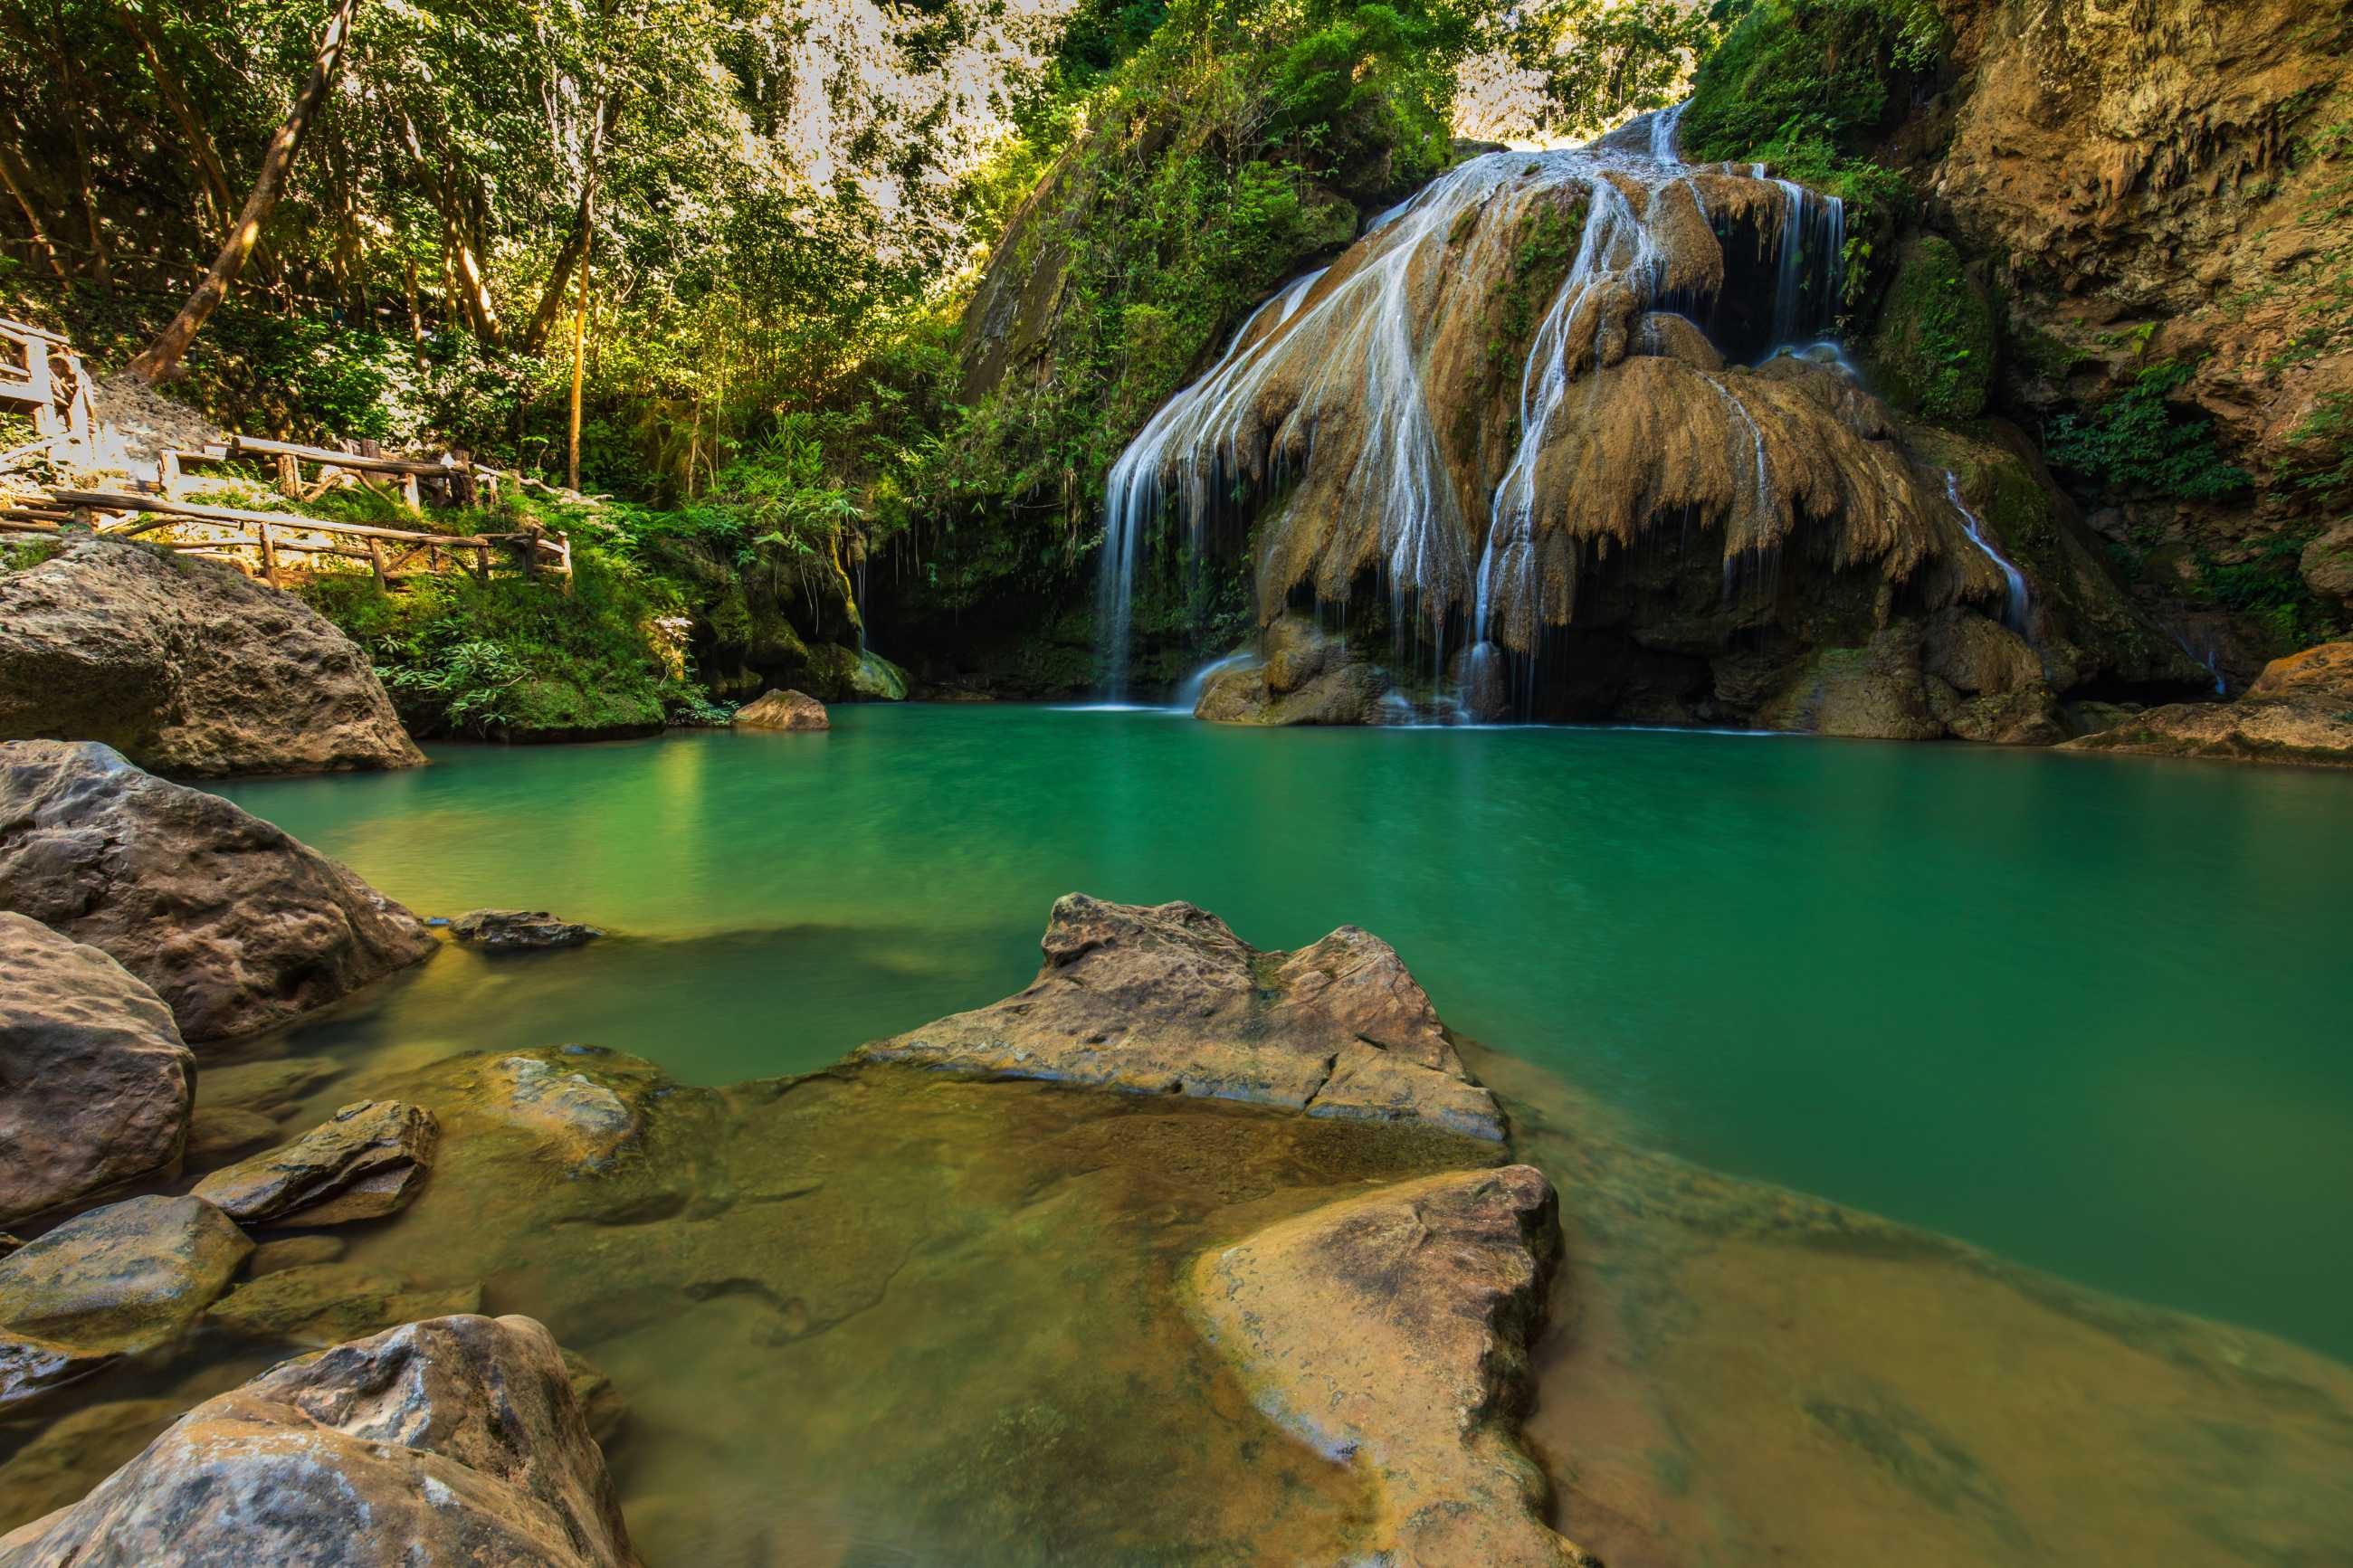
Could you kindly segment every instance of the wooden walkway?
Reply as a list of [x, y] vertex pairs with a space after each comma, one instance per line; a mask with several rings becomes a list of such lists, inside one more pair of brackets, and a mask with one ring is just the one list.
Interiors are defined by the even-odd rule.
[[[428, 458], [352, 452], [237, 434], [222, 445], [161, 450], [150, 479], [133, 478], [129, 489], [39, 486], [0, 496], [0, 534], [66, 536], [81, 531], [123, 538], [169, 531], [174, 537], [150, 540], [172, 550], [220, 555], [275, 585], [285, 586], [291, 557], [332, 557], [364, 562], [384, 588], [419, 574], [467, 572], [485, 582], [499, 568], [553, 579], [568, 593], [574, 569], [569, 534], [535, 529], [461, 534], [353, 523], [304, 515], [206, 504], [190, 500], [192, 467], [260, 458], [274, 466], [278, 490], [297, 501], [311, 501], [332, 488], [348, 484], [396, 491], [408, 509], [422, 511], [427, 498], [454, 508], [494, 499], [501, 489], [536, 488], [559, 500], [593, 504], [604, 498], [576, 496], [534, 477], [500, 470], [455, 453]], [[64, 338], [0, 317], [0, 406], [26, 410], [37, 438], [0, 454], [0, 474], [45, 457], [72, 468], [102, 467], [109, 429], [93, 416], [90, 376]]]

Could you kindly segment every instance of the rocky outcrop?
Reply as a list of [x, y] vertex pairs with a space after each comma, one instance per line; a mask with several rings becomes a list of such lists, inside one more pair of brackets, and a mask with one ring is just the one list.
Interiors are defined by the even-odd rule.
[[416, 917], [336, 864], [224, 799], [145, 773], [105, 744], [38, 742], [0, 742], [0, 905], [103, 951], [160, 994], [191, 1043], [242, 1035], [286, 1021], [430, 954], [435, 942]]
[[1385, 702], [1392, 689], [1388, 676], [1350, 649], [1345, 638], [1329, 636], [1306, 616], [1293, 614], [1278, 617], [1261, 633], [1262, 659], [1226, 669], [1209, 678], [1194, 710], [1195, 717], [1215, 722], [1264, 726], [1377, 724], [1389, 717]]
[[467, 1563], [478, 1568], [636, 1568], [613, 1486], [569, 1385], [566, 1365], [548, 1331], [531, 1319], [450, 1316], [413, 1324], [284, 1364], [193, 1410], [80, 1502], [0, 1538], [0, 1568], [195, 1567], [231, 1563], [304, 1563], [313, 1568], [395, 1568], [416, 1563]]
[[2325, 644], [2274, 662], [2234, 701], [2173, 704], [2123, 717], [2112, 727], [2069, 742], [2072, 749], [2293, 763], [2353, 765], [2353, 642]]
[[149, 1349], [177, 1337], [220, 1295], [253, 1246], [233, 1222], [210, 1204], [186, 1196], [133, 1198], [81, 1215], [0, 1259], [0, 1410], [94, 1371], [122, 1354]]
[[1234, 1362], [1262, 1408], [1321, 1451], [1372, 1477], [1379, 1509], [1373, 1551], [1380, 1559], [1435, 1568], [1564, 1568], [1590, 1561], [1544, 1523], [1548, 1488], [1541, 1471], [1515, 1445], [1516, 1420], [1533, 1394], [1528, 1352], [1543, 1310], [1546, 1277], [1560, 1247], [1556, 1196], [1544, 1174], [1525, 1164], [1403, 1182], [1286, 1220], [1198, 1259], [1190, 1278], [1198, 1314], [1208, 1332]]
[[732, 721], [737, 728], [794, 731], [825, 731], [830, 728], [830, 721], [823, 703], [797, 690], [769, 690], [736, 711]]
[[125, 542], [86, 541], [32, 568], [0, 574], [0, 738], [100, 741], [157, 772], [193, 776], [406, 767], [423, 763], [362, 649], [298, 598], [251, 580], [224, 563], [164, 552]]
[[148, 1179], [170, 1178], [179, 1170], [193, 1100], [195, 1060], [157, 994], [97, 948], [79, 944], [26, 917], [0, 911], [0, 1225], [26, 1219]]
[[859, 1059], [901, 1061], [994, 1077], [1046, 1079], [1145, 1093], [1178, 1093], [1256, 1101], [1327, 1116], [1413, 1122], [1500, 1142], [1504, 1121], [1492, 1096], [1469, 1076], [1428, 998], [1387, 942], [1348, 926], [1296, 952], [1261, 952], [1244, 942], [1218, 918], [1191, 905], [1123, 906], [1072, 893], [1056, 901], [1041, 945], [1046, 962], [1030, 987], [999, 1003], [858, 1048]]
[[328, 1226], [396, 1213], [412, 1199], [430, 1166], [439, 1132], [432, 1113], [419, 1107], [393, 1100], [364, 1100], [341, 1108], [331, 1120], [289, 1145], [208, 1174], [193, 1192], [242, 1223], [299, 1228]]
[[481, 909], [462, 913], [451, 922], [451, 933], [458, 941], [491, 951], [526, 951], [578, 946], [605, 933], [597, 928], [557, 919], [546, 910]]
[[[2002, 380], [2008, 402], [2035, 416], [2100, 404], [2135, 386], [2150, 367], [2183, 366], [2187, 375], [2169, 399], [2184, 416], [2211, 419], [2224, 458], [2243, 469], [2248, 488], [2228, 498], [2187, 500], [2143, 488], [2093, 518], [2117, 547], [2148, 559], [2153, 591], [2187, 602], [2197, 585], [2198, 560], [2243, 566], [2275, 542], [2325, 529], [2328, 521], [2296, 481], [2320, 454], [2298, 435], [2323, 400], [2353, 390], [2353, 359], [2341, 332], [2308, 339], [2343, 279], [2353, 216], [2329, 190], [2341, 166], [2318, 150], [2344, 114], [2345, 18], [2293, 0], [2147, 0], [2128, 7], [2070, 0], [2027, 7], [1985, 0], [1949, 0], [1957, 80], [1913, 115], [1895, 148], [1911, 155], [1932, 216], [1959, 241], [2004, 307]], [[2306, 555], [2306, 584], [2326, 599], [2327, 558]]]

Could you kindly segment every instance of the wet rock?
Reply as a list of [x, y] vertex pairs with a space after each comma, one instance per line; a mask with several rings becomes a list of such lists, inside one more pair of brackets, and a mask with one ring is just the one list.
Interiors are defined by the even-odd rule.
[[1288, 953], [1252, 949], [1213, 915], [1187, 903], [1126, 907], [1072, 893], [1056, 901], [1042, 944], [1046, 963], [1033, 984], [1015, 997], [858, 1048], [860, 1059], [902, 1061], [999, 1077], [1049, 1079], [1140, 1092], [1174, 1092], [1259, 1101], [1324, 1115], [1420, 1122], [1481, 1138], [1501, 1140], [1503, 1121], [1491, 1096], [1469, 1077], [1425, 994], [1386, 942], [1355, 927], [1343, 927], [1310, 947]]
[[1913, 238], [1901, 248], [1877, 325], [1867, 348], [1873, 386], [1893, 405], [1936, 420], [1967, 421], [1982, 413], [1993, 384], [1998, 342], [1993, 315], [1983, 288], [1964, 269], [1961, 257], [1948, 240], [1931, 235]]
[[560, 921], [545, 910], [480, 909], [463, 913], [451, 922], [452, 934], [460, 942], [491, 951], [524, 951], [578, 946], [604, 933], [599, 929], [584, 924]]
[[2303, 550], [2298, 565], [2304, 581], [2315, 594], [2348, 608], [2353, 608], [2353, 521], [2340, 521], [2313, 540]]
[[419, 1107], [393, 1100], [364, 1100], [343, 1107], [326, 1122], [290, 1144], [211, 1173], [195, 1185], [195, 1194], [244, 1224], [297, 1227], [319, 1226], [378, 1216], [397, 1211], [412, 1199], [433, 1159], [439, 1131], [432, 1114]]
[[576, 1067], [567, 1071], [562, 1059], [552, 1061], [543, 1054], [513, 1054], [494, 1060], [480, 1078], [486, 1109], [501, 1119], [535, 1133], [554, 1144], [564, 1163], [575, 1167], [595, 1167], [607, 1163], [637, 1139], [642, 1123], [631, 1097]]
[[214, 1108], [251, 1112], [277, 1121], [286, 1119], [312, 1090], [338, 1077], [343, 1068], [326, 1057], [300, 1056], [261, 1058], [222, 1066], [207, 1065], [202, 1069], [200, 1118]]
[[1959, 740], [1998, 744], [2050, 746], [2063, 742], [2074, 732], [2061, 704], [2048, 687], [2041, 684], [1995, 695], [1966, 697], [1934, 675], [1926, 682], [1931, 712]]
[[0, 1224], [34, 1216], [151, 1178], [168, 1178], [178, 1172], [192, 1100], [195, 1061], [160, 998], [106, 953], [67, 938], [24, 916], [0, 911]]
[[1224, 670], [1207, 680], [1194, 716], [1211, 722], [1271, 726], [1377, 724], [1387, 717], [1382, 700], [1392, 690], [1388, 676], [1351, 653], [1345, 640], [1326, 635], [1307, 616], [1285, 614], [1269, 625], [1261, 637], [1263, 657], [1260, 664]]
[[220, 1295], [253, 1246], [222, 1211], [195, 1197], [132, 1198], [78, 1216], [0, 1260], [0, 1409], [90, 1372], [120, 1355], [152, 1348], [177, 1337]]
[[34, 741], [0, 743], [0, 907], [29, 916], [74, 939], [103, 950], [163, 997], [187, 1041], [201, 1042], [253, 1032], [290, 1019], [427, 956], [435, 946], [420, 921], [344, 868], [218, 796], [155, 778], [101, 743]]
[[480, 1568], [636, 1568], [612, 1483], [568, 1385], [565, 1363], [547, 1330], [530, 1319], [451, 1316], [412, 1324], [276, 1367], [240, 1388], [199, 1405], [79, 1504], [0, 1538], [0, 1563], [11, 1568], [139, 1563], [147, 1568], [271, 1563], [325, 1568], [397, 1568], [415, 1563], [466, 1563]]
[[607, 1373], [583, 1357], [566, 1349], [562, 1354], [569, 1385], [593, 1439], [601, 1447], [607, 1446], [617, 1436], [628, 1416], [628, 1403]]
[[829, 718], [822, 702], [796, 690], [770, 690], [735, 712], [733, 722], [739, 728], [799, 731], [825, 731], [830, 728]]
[[2025, 639], [2015, 632], [1969, 609], [1953, 608], [1931, 616], [1926, 624], [1921, 653], [1922, 668], [1966, 695], [2002, 695], [2041, 683], [2044, 678], [2041, 659]]
[[410, 767], [423, 763], [363, 650], [295, 596], [252, 581], [226, 563], [164, 553], [132, 542], [79, 542], [38, 566], [0, 575], [0, 738], [99, 741], [117, 748], [142, 767], [185, 776]]
[[225, 1108], [198, 1108], [190, 1121], [185, 1156], [188, 1167], [206, 1172], [276, 1143], [282, 1136], [278, 1121], [257, 1110]]
[[1817, 649], [1760, 710], [1758, 719], [1763, 727], [1847, 738], [1905, 740], [1933, 740], [1945, 734], [1945, 726], [1930, 710], [1920, 662], [1920, 635], [1917, 626], [1899, 624], [1876, 632], [1865, 647]]
[[2067, 743], [2064, 749], [2108, 751], [2255, 762], [2353, 765], [2353, 641], [2322, 645], [2272, 662], [2239, 699], [2226, 703], [2177, 703], [2145, 710]]
[[480, 1285], [420, 1289], [404, 1274], [352, 1264], [325, 1261], [278, 1268], [237, 1288], [212, 1306], [205, 1320], [208, 1324], [251, 1338], [315, 1348], [335, 1345], [406, 1322], [480, 1310], [481, 1292]]
[[347, 1247], [343, 1238], [330, 1235], [313, 1235], [280, 1239], [258, 1245], [246, 1264], [247, 1277], [257, 1279], [287, 1268], [333, 1262], [341, 1258]]
[[1201, 1321], [1269, 1412], [1323, 1452], [1357, 1466], [1375, 1479], [1380, 1508], [1375, 1551], [1389, 1560], [1433, 1568], [1560, 1568], [1590, 1561], [1544, 1524], [1547, 1489], [1541, 1470], [1515, 1447], [1514, 1419], [1533, 1386], [1527, 1352], [1543, 1310], [1546, 1277], [1560, 1247], [1556, 1196], [1538, 1171], [1517, 1164], [1499, 1170], [1445, 1174], [1398, 1184], [1283, 1221], [1197, 1261], [1191, 1280]]

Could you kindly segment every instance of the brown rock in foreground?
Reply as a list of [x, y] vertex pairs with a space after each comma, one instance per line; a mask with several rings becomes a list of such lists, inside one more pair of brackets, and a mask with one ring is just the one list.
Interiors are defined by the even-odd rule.
[[566, 1364], [548, 1331], [527, 1317], [449, 1316], [412, 1324], [281, 1365], [195, 1408], [81, 1501], [0, 1538], [0, 1568], [207, 1568], [232, 1563], [305, 1564], [307, 1568], [412, 1568], [417, 1564], [466, 1564], [470, 1568], [636, 1568], [613, 1486], [568, 1383]]
[[768, 691], [735, 712], [733, 721], [737, 728], [793, 731], [813, 731], [829, 730], [829, 717], [822, 702], [797, 690], [780, 689]]
[[392, 1100], [363, 1100], [339, 1109], [332, 1119], [291, 1143], [216, 1172], [197, 1184], [193, 1193], [243, 1223], [306, 1228], [381, 1216], [406, 1205], [429, 1168], [439, 1134], [433, 1114], [419, 1107]]
[[526, 951], [577, 946], [604, 934], [600, 929], [582, 923], [563, 921], [543, 910], [479, 909], [462, 913], [450, 923], [453, 937], [470, 945], [493, 951]]
[[1531, 1389], [1527, 1350], [1542, 1311], [1546, 1277], [1560, 1246], [1555, 1194], [1541, 1172], [1520, 1165], [1404, 1182], [1282, 1222], [1197, 1261], [1191, 1281], [1206, 1330], [1237, 1364], [1261, 1407], [1324, 1453], [1359, 1466], [1374, 1477], [1382, 1506], [1375, 1549], [1382, 1560], [1430, 1568], [1560, 1568], [1590, 1561], [1543, 1523], [1547, 1489], [1541, 1470], [1515, 1446], [1514, 1426]]
[[2063, 748], [2275, 763], [2353, 765], [2353, 641], [2321, 645], [2272, 662], [2239, 699], [2229, 703], [2178, 703], [2150, 710], [2123, 719], [2112, 728], [2080, 738]]
[[1177, 1092], [1281, 1105], [1319, 1115], [1416, 1122], [1500, 1142], [1504, 1121], [1492, 1096], [1469, 1077], [1426, 995], [1388, 944], [1356, 927], [1344, 927], [1297, 952], [1261, 952], [1244, 942], [1215, 916], [1187, 903], [1126, 907], [1072, 893], [1056, 901], [1042, 942], [1045, 965], [1029, 989], [990, 1006], [949, 1016], [899, 1037], [861, 1046], [854, 1055], [1001, 1077], [1043, 1079], [1147, 1093]]
[[0, 743], [0, 909], [12, 910], [107, 952], [164, 998], [188, 1042], [244, 1035], [285, 1021], [429, 955], [436, 944], [418, 919], [335, 863], [219, 796], [153, 777], [101, 743], [32, 741]]
[[403, 729], [364, 651], [301, 599], [248, 578], [224, 563], [165, 554], [138, 544], [94, 540], [76, 543], [38, 566], [0, 574], [0, 738], [94, 740], [114, 746], [142, 766], [187, 777], [419, 766], [425, 759]]
[[154, 993], [97, 948], [77, 943], [26, 917], [0, 910], [0, 1226], [92, 1198], [142, 1179], [177, 1173], [192, 1106], [195, 1062], [164, 1004]]
[[1262, 726], [1374, 725], [1383, 722], [1388, 713], [1383, 702], [1392, 689], [1388, 678], [1353, 651], [1344, 639], [1327, 635], [1307, 616], [1287, 613], [1270, 623], [1261, 635], [1262, 660], [1222, 670], [1208, 679], [1194, 710], [1195, 717], [1210, 722]]

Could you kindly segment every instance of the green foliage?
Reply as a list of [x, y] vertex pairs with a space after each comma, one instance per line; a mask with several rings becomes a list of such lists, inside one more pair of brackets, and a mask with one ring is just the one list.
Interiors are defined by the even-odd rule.
[[1717, 47], [1729, 26], [1748, 9], [1747, 0], [1694, 4], [1688, 0], [1556, 0], [1522, 8], [1507, 30], [1506, 42], [1514, 63], [1542, 77], [1551, 131], [1568, 139], [1596, 135], [1637, 112], [1667, 107], [1680, 99], [1691, 76]]
[[1583, 202], [1567, 208], [1547, 202], [1534, 208], [1514, 246], [1509, 280], [1497, 301], [1486, 353], [1490, 374], [1503, 375], [1525, 362], [1527, 348], [1546, 306], [1576, 255], [1588, 215]]
[[2044, 433], [2044, 453], [2054, 465], [2084, 477], [2104, 490], [2119, 493], [2139, 491], [2191, 500], [2212, 500], [2241, 492], [2252, 484], [2252, 475], [2224, 461], [2216, 447], [2211, 420], [2179, 418], [2167, 399], [2187, 381], [2194, 367], [2176, 362], [2144, 369], [2131, 387], [2083, 415], [2064, 415], [2052, 421]]
[[2324, 507], [2338, 512], [2353, 504], [2353, 394], [2333, 393], [2319, 398], [2312, 411], [2291, 434], [2296, 455], [2282, 465], [2281, 477], [2295, 487], [2314, 494]]
[[2250, 559], [2225, 564], [2203, 549], [2196, 553], [2198, 595], [2263, 625], [2277, 651], [2292, 651], [2344, 635], [2343, 621], [2316, 597], [2300, 574], [2300, 559], [2312, 536], [2310, 532], [2284, 531], [2256, 542]]
[[1996, 354], [1995, 327], [1988, 302], [1964, 272], [1958, 252], [1944, 238], [1928, 235], [1907, 247], [1899, 261], [1868, 351], [1883, 390], [1898, 403], [1932, 419], [1968, 421], [1982, 412], [1991, 387]]
[[1912, 195], [1902, 177], [1869, 156], [1872, 145], [1909, 100], [1910, 88], [1936, 70], [1949, 40], [1945, 24], [1931, 0], [1759, 0], [1699, 68], [1681, 132], [1683, 154], [1693, 162], [1758, 162], [1775, 165], [1784, 176], [1842, 199], [1848, 217], [1847, 290], [1849, 305], [1866, 300], [1874, 285], [1872, 259], [1912, 209]]
[[55, 539], [0, 535], [0, 572], [21, 571], [39, 564], [59, 554], [66, 546]]
[[592, 552], [575, 549], [573, 590], [568, 595], [547, 581], [500, 576], [484, 583], [459, 574], [422, 577], [388, 595], [362, 573], [324, 574], [311, 579], [301, 589], [303, 598], [363, 646], [413, 725], [490, 736], [659, 724], [669, 705], [689, 709], [707, 700], [698, 688], [668, 671], [648, 634], [651, 621], [670, 607], [667, 594]]

